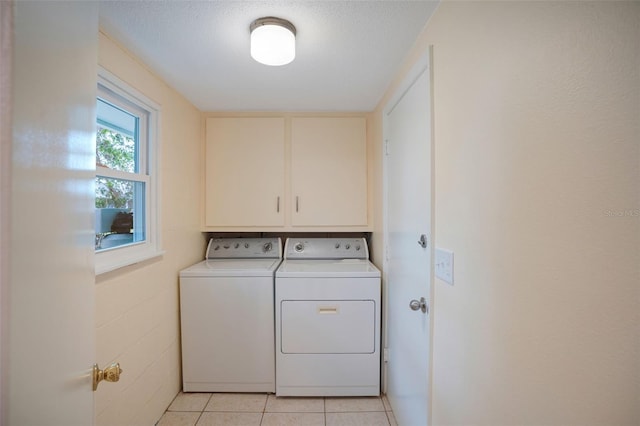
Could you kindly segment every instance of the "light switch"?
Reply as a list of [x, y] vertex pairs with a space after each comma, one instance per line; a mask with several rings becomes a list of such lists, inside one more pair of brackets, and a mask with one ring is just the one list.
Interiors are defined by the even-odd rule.
[[436, 277], [448, 283], [449, 284], [453, 285], [454, 281], [453, 269], [454, 259], [454, 253], [449, 250], [438, 248], [436, 246], [435, 255], [435, 273]]

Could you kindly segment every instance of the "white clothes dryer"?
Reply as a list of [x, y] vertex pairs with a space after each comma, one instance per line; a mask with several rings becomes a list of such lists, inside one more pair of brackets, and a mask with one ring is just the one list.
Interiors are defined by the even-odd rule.
[[276, 396], [367, 396], [380, 394], [381, 284], [381, 273], [369, 260], [368, 248], [365, 238], [290, 238], [286, 241], [284, 259], [276, 274]]
[[282, 247], [280, 238], [231, 238], [227, 239], [210, 239], [206, 253], [206, 260], [180, 271], [180, 309], [182, 340], [182, 361], [183, 391], [188, 392], [275, 392], [274, 329], [274, 273], [282, 259]]

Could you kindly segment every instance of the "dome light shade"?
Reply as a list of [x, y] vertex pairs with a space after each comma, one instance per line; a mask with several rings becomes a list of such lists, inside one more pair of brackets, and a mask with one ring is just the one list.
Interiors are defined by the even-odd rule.
[[251, 38], [251, 55], [253, 59], [265, 65], [278, 66], [290, 63], [295, 57], [295, 41], [296, 29], [290, 22], [279, 18], [271, 17], [266, 17], [255, 20], [250, 26]]

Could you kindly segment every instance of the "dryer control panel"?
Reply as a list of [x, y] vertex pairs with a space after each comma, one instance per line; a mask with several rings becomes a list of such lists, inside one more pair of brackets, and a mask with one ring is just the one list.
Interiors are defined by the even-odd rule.
[[286, 239], [284, 254], [285, 259], [368, 259], [369, 255], [367, 241], [363, 238], [299, 238], [294, 237]]
[[282, 258], [282, 244], [280, 238], [225, 238], [213, 239], [209, 241], [206, 254], [206, 259], [265, 258], [273, 258], [277, 259]]

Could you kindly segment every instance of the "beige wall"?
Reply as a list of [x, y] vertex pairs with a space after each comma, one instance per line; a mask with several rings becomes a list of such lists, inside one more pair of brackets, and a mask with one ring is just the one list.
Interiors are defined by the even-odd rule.
[[[636, 425], [640, 423], [640, 265], [640, 49], [640, 3], [551, 2], [443, 2], [427, 26], [404, 68], [405, 72], [430, 43], [434, 46], [436, 245], [455, 251], [455, 286], [435, 280], [433, 362], [433, 425], [588, 424]], [[381, 109], [402, 76], [401, 72], [376, 111], [380, 121]], [[373, 241], [382, 244], [379, 227]]]
[[96, 394], [96, 425], [150, 425], [157, 421], [181, 387], [178, 294], [178, 271], [203, 257], [205, 240], [199, 229], [200, 183], [201, 113], [180, 95], [151, 72], [134, 57], [102, 32], [99, 41], [99, 64], [157, 103], [161, 105], [160, 164], [161, 237], [165, 255], [161, 258], [99, 276], [96, 286], [97, 361], [101, 366], [119, 360], [124, 371], [119, 384], [102, 384]]

